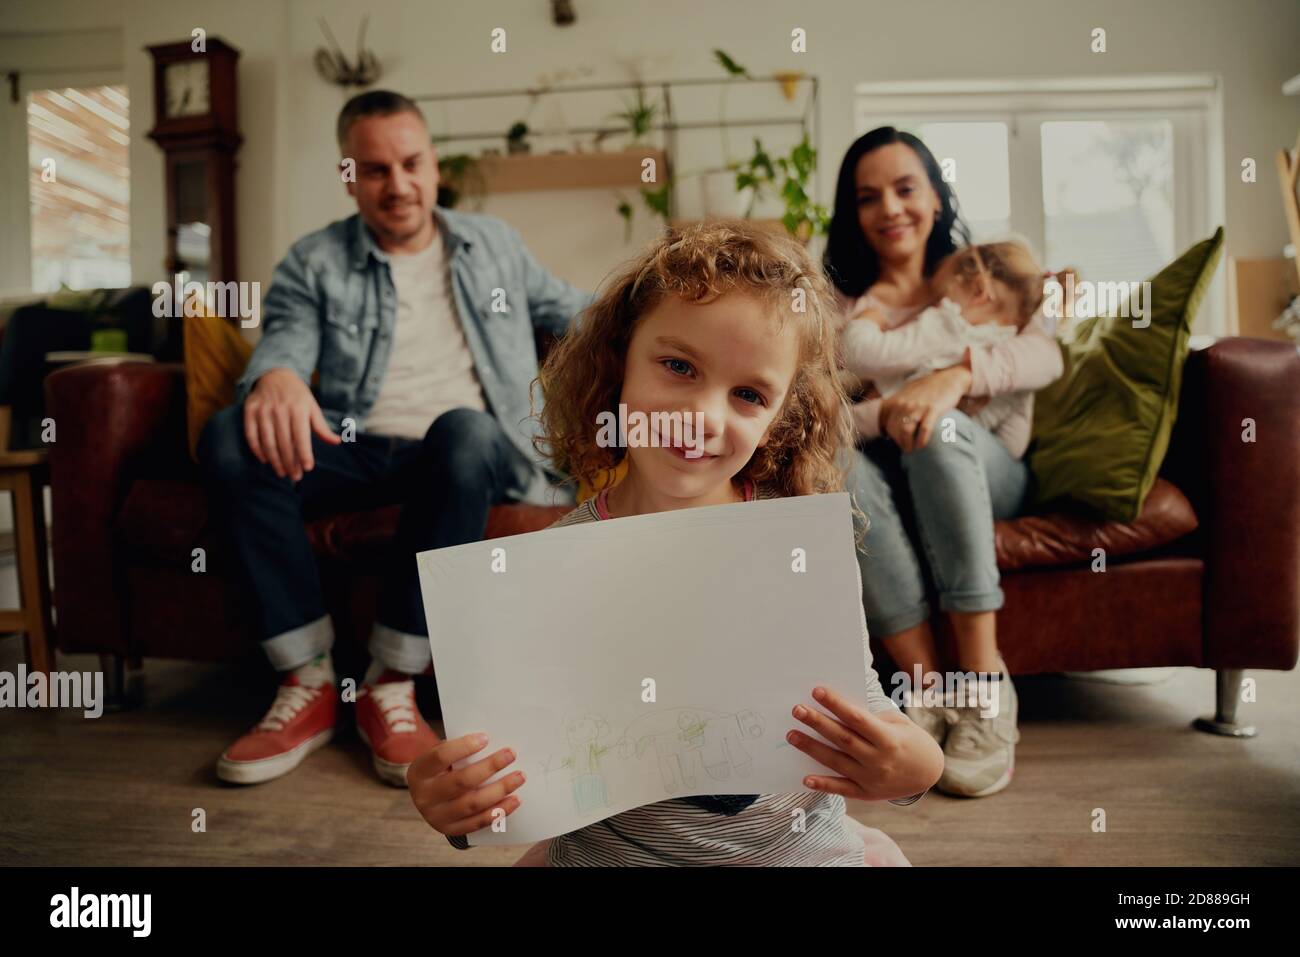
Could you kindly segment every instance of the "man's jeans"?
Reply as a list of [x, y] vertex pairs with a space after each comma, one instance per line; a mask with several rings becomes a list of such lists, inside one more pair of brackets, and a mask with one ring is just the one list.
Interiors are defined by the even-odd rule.
[[939, 419], [955, 419], [954, 442], [941, 442], [941, 427], [937, 427], [925, 447], [903, 455], [891, 440], [881, 439], [864, 444], [855, 454], [845, 482], [870, 523], [859, 558], [863, 585], [864, 609], [869, 631], [881, 637], [893, 636], [928, 619], [927, 572], [944, 611], [975, 612], [998, 610], [1003, 603], [994, 545], [994, 520], [1011, 518], [1019, 514], [1032, 498], [1032, 477], [1027, 464], [1012, 457], [994, 435], [961, 412], [953, 410]]
[[360, 433], [354, 442], [331, 445], [312, 435], [314, 466], [297, 484], [255, 459], [244, 436], [242, 404], [214, 414], [201, 435], [198, 451], [221, 521], [228, 527], [247, 585], [256, 599], [263, 646], [274, 668], [283, 671], [297, 667], [333, 646], [333, 634], [304, 520], [340, 511], [356, 511], [396, 503], [402, 504], [396, 539], [382, 577], [370, 654], [387, 667], [414, 674], [423, 671], [432, 660], [415, 559], [416, 552], [481, 540], [491, 506], [520, 493], [521, 458], [491, 414], [460, 407], [441, 414], [421, 441]]

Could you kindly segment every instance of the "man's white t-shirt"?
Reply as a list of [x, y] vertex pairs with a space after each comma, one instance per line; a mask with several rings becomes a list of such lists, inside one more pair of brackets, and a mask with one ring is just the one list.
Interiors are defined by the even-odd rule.
[[427, 249], [412, 255], [390, 255], [390, 267], [397, 294], [396, 322], [390, 357], [380, 391], [363, 427], [366, 432], [420, 440], [440, 414], [459, 406], [486, 412], [485, 400], [452, 295], [450, 270], [441, 236], [437, 234]]

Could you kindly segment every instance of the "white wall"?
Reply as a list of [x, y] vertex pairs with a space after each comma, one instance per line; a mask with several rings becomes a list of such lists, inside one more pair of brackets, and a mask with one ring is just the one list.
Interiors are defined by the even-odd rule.
[[[361, 5], [345, 0], [135, 0], [120, 4], [38, 0], [7, 0], [0, 14], [0, 66], [17, 44], [3, 35], [111, 27], [122, 31], [121, 63], [132, 93], [132, 262], [135, 281], [146, 282], [162, 276], [163, 214], [160, 152], [143, 134], [152, 123], [151, 66], [144, 45], [186, 38], [196, 25], [242, 49], [240, 84], [242, 132], [238, 206], [241, 273], [264, 283], [291, 240], [352, 210], [337, 177], [332, 122], [347, 94], [317, 77], [310, 58], [322, 41], [316, 18], [325, 16], [345, 50], [351, 49], [362, 11], [370, 10], [368, 43], [387, 68], [381, 84], [410, 94], [526, 86], [558, 68], [590, 67], [589, 81], [627, 79], [626, 60], [639, 58], [646, 79], [719, 76], [710, 51], [719, 46], [757, 73], [801, 69], [821, 78], [821, 197], [827, 204], [840, 157], [853, 138], [853, 87], [867, 80], [1112, 75], [1210, 72], [1222, 78], [1224, 93], [1224, 184], [1229, 255], [1274, 257], [1288, 239], [1271, 160], [1276, 150], [1293, 142], [1300, 123], [1300, 97], [1282, 97], [1280, 83], [1300, 71], [1300, 5], [1291, 0], [1099, 0], [901, 1], [897, 3], [657, 0], [654, 4], [589, 0], [577, 3], [578, 22], [569, 28], [554, 28], [543, 0], [505, 0], [493, 3], [398, 0]], [[494, 198], [487, 208], [516, 222], [544, 263], [572, 280], [588, 286], [629, 253], [609, 192]], [[678, 105], [705, 117], [716, 114], [716, 94], [711, 92]], [[1237, 171], [1247, 155], [1259, 162], [1259, 182], [1242, 185]], [[497, 26], [507, 28], [508, 53], [491, 54], [488, 33]], [[1108, 29], [1108, 53], [1090, 53], [1090, 31], [1099, 26]], [[796, 25], [808, 31], [808, 54], [791, 53], [789, 36]], [[768, 111], [781, 105], [770, 93], [751, 104]], [[736, 116], [748, 103], [734, 94], [728, 108]], [[443, 114], [429, 110], [431, 125], [438, 130]], [[746, 138], [737, 133], [732, 146], [738, 153]], [[490, 129], [508, 126], [485, 114]]]

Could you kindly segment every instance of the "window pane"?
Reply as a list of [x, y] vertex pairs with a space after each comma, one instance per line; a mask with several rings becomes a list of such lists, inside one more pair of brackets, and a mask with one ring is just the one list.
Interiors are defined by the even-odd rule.
[[32, 291], [56, 292], [62, 283], [73, 289], [128, 286], [130, 282], [129, 228], [128, 103], [125, 85], [89, 88], [35, 91], [29, 95], [27, 113], [29, 145], [32, 261]]
[[1008, 135], [1007, 124], [1000, 122], [946, 122], [920, 124], [912, 130], [929, 148], [943, 169], [947, 165], [955, 174], [951, 179], [963, 218], [971, 228], [974, 242], [1005, 237], [1010, 229], [1010, 185]]
[[1055, 269], [1072, 266], [1085, 281], [1134, 281], [1146, 278], [1174, 257], [1173, 168], [1172, 124], [1167, 120], [1119, 120], [1115, 121], [1060, 121], [1043, 123], [1041, 140], [1046, 254], [1048, 264]]

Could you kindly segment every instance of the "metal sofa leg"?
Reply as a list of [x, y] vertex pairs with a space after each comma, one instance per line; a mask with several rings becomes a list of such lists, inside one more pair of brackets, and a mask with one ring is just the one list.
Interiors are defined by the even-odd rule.
[[137, 707], [141, 704], [143, 696], [141, 665], [139, 660], [128, 661], [124, 656], [115, 654], [101, 654], [100, 659], [104, 677], [104, 711], [108, 713], [117, 713]]
[[1199, 717], [1194, 720], [1193, 727], [1201, 731], [1218, 735], [1247, 738], [1257, 736], [1257, 729], [1251, 725], [1242, 725], [1237, 722], [1237, 710], [1240, 700], [1241, 686], [1244, 673], [1243, 669], [1223, 669], [1216, 672], [1216, 712], [1213, 718]]

